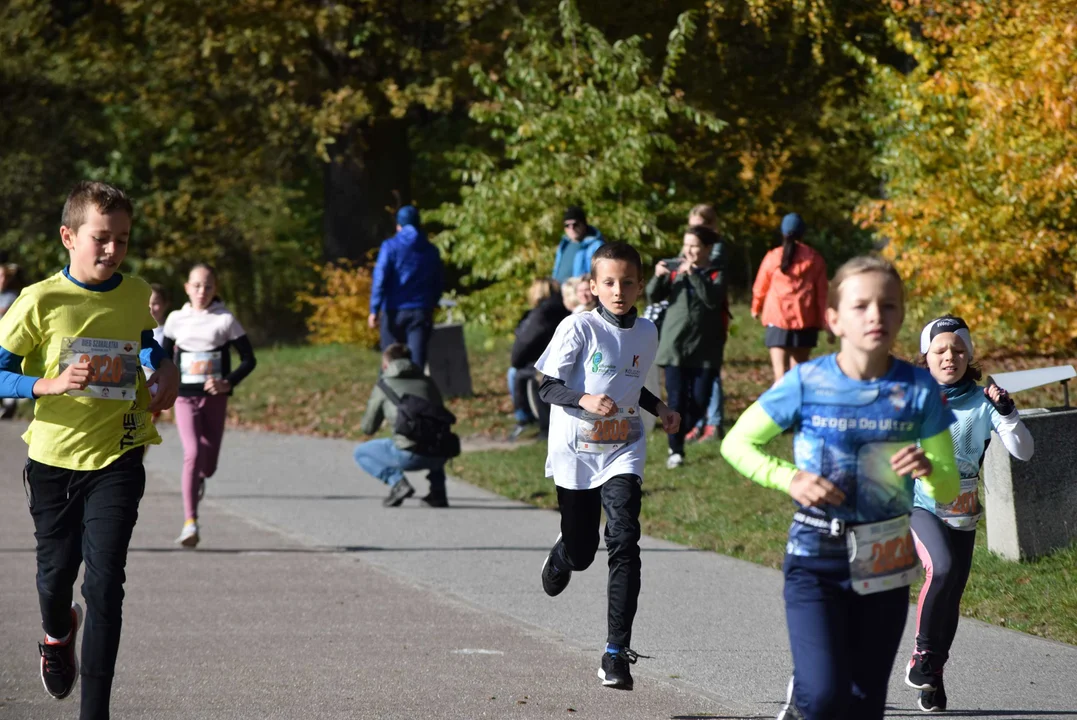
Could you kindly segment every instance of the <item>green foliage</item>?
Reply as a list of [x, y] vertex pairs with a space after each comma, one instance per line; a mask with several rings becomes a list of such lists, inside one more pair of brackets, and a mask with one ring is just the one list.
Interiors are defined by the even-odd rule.
[[691, 15], [681, 15], [669, 39], [664, 70], [658, 78], [652, 77], [651, 62], [642, 51], [639, 36], [610, 43], [597, 28], [581, 22], [574, 3], [567, 0], [560, 5], [558, 28], [524, 17], [522, 32], [511, 41], [498, 71], [473, 65], [472, 76], [484, 99], [472, 105], [471, 115], [499, 145], [493, 152], [473, 147], [462, 148], [452, 157], [463, 185], [460, 203], [444, 203], [431, 217], [449, 228], [435, 238], [452, 263], [463, 269], [463, 286], [480, 289], [465, 298], [465, 311], [483, 322], [506, 323], [524, 304], [522, 284], [532, 277], [550, 274], [564, 207], [579, 203], [607, 238], [632, 242], [648, 260], [664, 246], [663, 220], [671, 224], [687, 207], [678, 207], [674, 182], [651, 176], [659, 156], [682, 151], [669, 133], [679, 121], [717, 132], [723, 123], [689, 104], [669, 86], [694, 26]]

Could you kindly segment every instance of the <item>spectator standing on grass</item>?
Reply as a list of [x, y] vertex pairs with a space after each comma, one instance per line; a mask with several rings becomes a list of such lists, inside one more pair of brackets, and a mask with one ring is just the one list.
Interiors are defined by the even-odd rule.
[[669, 305], [664, 314], [655, 364], [664, 369], [668, 404], [683, 418], [676, 432], [668, 433], [669, 451], [667, 466], [671, 470], [683, 464], [686, 431], [703, 415], [713, 380], [714, 370], [720, 363], [724, 348], [724, 336], [714, 329], [723, 324], [727, 315], [725, 279], [720, 269], [712, 266], [710, 259], [713, 246], [719, 239], [718, 233], [704, 226], [691, 226], [684, 235], [682, 254], [677, 265], [665, 260], [657, 264], [654, 277], [646, 288], [651, 302], [669, 301]]
[[769, 348], [775, 384], [794, 366], [807, 361], [818, 342], [819, 331], [826, 328], [825, 314], [828, 289], [826, 264], [822, 256], [815, 250], [802, 242], [807, 226], [798, 214], [792, 213], [784, 217], [781, 224], [782, 246], [769, 251], [762, 261], [754, 284], [751, 311], [752, 317], [760, 319], [766, 328], [764, 344]]
[[563, 218], [564, 234], [560, 241], [555, 258], [552, 275], [554, 279], [563, 284], [571, 277], [578, 277], [590, 272], [593, 255], [598, 248], [605, 243], [605, 239], [600, 231], [588, 224], [585, 210], [576, 206], [571, 206], [565, 210]]
[[[416, 492], [403, 474], [407, 471], [427, 470], [430, 492], [421, 501], [429, 507], [448, 508], [444, 467], [448, 459], [459, 454], [459, 439], [448, 429], [456, 419], [445, 409], [438, 387], [410, 358], [410, 349], [405, 345], [395, 342], [382, 355], [382, 375], [374, 389], [361, 422], [362, 433], [369, 435], [375, 434], [385, 420], [395, 429], [392, 437], [367, 441], [356, 446], [353, 456], [357, 464], [365, 471], [388, 485], [391, 491], [383, 501], [384, 507], [398, 507]], [[401, 413], [416, 422], [412, 432], [404, 434], [399, 420]]]
[[[724, 359], [724, 347], [727, 337], [730, 318], [727, 284], [724, 278], [727, 268], [728, 256], [725, 239], [720, 233], [712, 248], [710, 256], [711, 267], [717, 269], [723, 277], [722, 288], [726, 291], [722, 299], [725, 310], [720, 322], [713, 330], [721, 335], [721, 350], [717, 356], [713, 373], [714, 377], [704, 414], [686, 436], [688, 442], [722, 439], [723, 431], [724, 400], [721, 373], [721, 369]], [[688, 221], [689, 226], [703, 226], [719, 233], [717, 216], [713, 207], [707, 203], [694, 206], [689, 214]]]
[[508, 374], [508, 386], [513, 399], [516, 426], [510, 436], [513, 441], [537, 421], [527, 403], [526, 383], [536, 376], [534, 365], [550, 342], [560, 322], [571, 313], [562, 300], [561, 290], [553, 278], [538, 278], [533, 281], [528, 293], [528, 301], [532, 309], [525, 314], [515, 329], [515, 339], [511, 352], [511, 362]]
[[444, 288], [444, 270], [438, 249], [429, 242], [425, 232], [421, 229], [419, 211], [410, 204], [397, 211], [397, 233], [381, 245], [374, 270], [368, 324], [370, 328], [380, 327], [380, 344], [383, 351], [393, 344], [402, 343], [409, 347], [414, 364], [424, 371], [426, 364], [428, 343], [433, 329], [433, 315]]

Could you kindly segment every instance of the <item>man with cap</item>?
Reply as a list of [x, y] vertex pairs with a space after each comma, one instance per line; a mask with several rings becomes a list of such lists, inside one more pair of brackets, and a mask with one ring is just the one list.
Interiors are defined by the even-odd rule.
[[584, 210], [576, 206], [570, 206], [565, 212], [563, 218], [564, 233], [560, 241], [554, 263], [552, 276], [560, 284], [572, 277], [578, 277], [590, 272], [593, 253], [606, 241], [599, 230], [589, 225]]
[[412, 360], [421, 370], [425, 367], [427, 346], [433, 327], [433, 313], [442, 294], [444, 283], [443, 266], [438, 249], [430, 242], [420, 225], [419, 212], [415, 207], [408, 205], [399, 209], [396, 216], [396, 234], [381, 244], [374, 270], [368, 323], [371, 328], [380, 327], [380, 344], [383, 351], [395, 343], [407, 344]]

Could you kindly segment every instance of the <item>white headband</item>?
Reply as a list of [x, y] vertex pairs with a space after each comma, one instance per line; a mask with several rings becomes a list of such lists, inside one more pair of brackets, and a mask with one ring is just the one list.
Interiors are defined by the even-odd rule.
[[974, 347], [969, 329], [966, 323], [959, 318], [949, 317], [943, 317], [932, 321], [923, 328], [920, 340], [920, 350], [922, 354], [927, 354], [932, 340], [937, 336], [944, 333], [954, 333], [964, 342], [969, 355], [969, 363], [974, 357]]

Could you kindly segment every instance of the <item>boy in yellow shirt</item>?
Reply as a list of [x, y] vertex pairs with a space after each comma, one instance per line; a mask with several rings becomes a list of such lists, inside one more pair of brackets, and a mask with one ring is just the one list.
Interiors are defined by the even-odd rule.
[[[144, 447], [161, 441], [150, 419], [151, 413], [171, 407], [178, 393], [179, 372], [151, 336], [156, 324], [148, 310], [150, 286], [143, 281], [117, 272], [127, 253], [133, 210], [124, 192], [101, 182], [81, 182], [70, 193], [63, 210], [61, 238], [70, 255], [70, 264], [57, 274], [25, 289], [0, 321], [0, 396], [37, 398], [33, 420], [23, 438], [30, 446], [23, 476], [37, 541], [37, 584], [45, 638], [40, 645], [42, 682], [48, 694], [60, 700], [69, 696], [80, 675], [75, 645], [83, 611], [71, 598], [81, 562], [87, 565], [82, 590], [87, 609], [82, 651], [82, 720], [106, 720], [120, 635], [125, 561], [145, 484]], [[158, 388], [152, 399], [147, 387], [155, 382]], [[155, 370], [147, 381], [142, 366]]]

